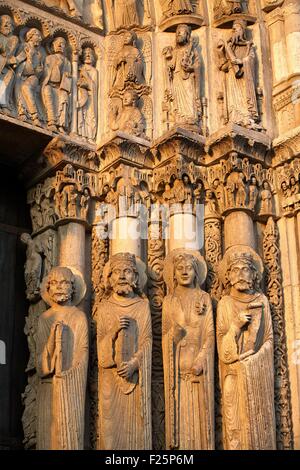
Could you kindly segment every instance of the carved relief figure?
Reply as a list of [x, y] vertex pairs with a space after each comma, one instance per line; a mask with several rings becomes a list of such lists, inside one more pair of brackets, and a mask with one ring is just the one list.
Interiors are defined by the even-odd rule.
[[252, 210], [254, 210], [256, 206], [257, 201], [259, 192], [257, 185], [257, 180], [255, 176], [253, 174], [250, 179], [249, 190], [249, 208]]
[[120, 253], [112, 256], [104, 271], [107, 298], [102, 300], [98, 309], [98, 340], [99, 386], [99, 409], [100, 449], [110, 450], [123, 449], [131, 450], [150, 449], [152, 445], [151, 434], [151, 358], [152, 340], [150, 310], [148, 301], [143, 295], [141, 289], [145, 281], [145, 274], [136, 260], [134, 255], [127, 253]]
[[187, 14], [193, 13], [193, 6], [190, 0], [161, 0], [162, 10], [165, 17], [169, 17], [174, 15]]
[[11, 17], [7, 15], [2, 15], [0, 18], [0, 108], [2, 112], [8, 113], [12, 113], [12, 94], [15, 78], [15, 73], [14, 68], [17, 66], [16, 53], [19, 41], [18, 37], [13, 34], [14, 27], [14, 23]]
[[214, 448], [214, 329], [212, 307], [209, 295], [200, 288], [205, 279], [207, 270], [205, 262], [199, 253], [189, 250], [178, 249], [171, 252], [165, 261], [164, 274], [164, 279], [168, 287], [168, 294], [163, 301], [162, 324], [163, 358], [165, 391], [166, 441], [166, 449], [192, 450], [196, 449], [205, 450]]
[[83, 65], [79, 68], [78, 93], [78, 102], [77, 106], [78, 118], [78, 134], [87, 139], [93, 141], [95, 140], [97, 132], [98, 116], [98, 72], [95, 66], [96, 59], [94, 51], [91, 47], [84, 47], [82, 54], [82, 59]]
[[52, 269], [48, 276], [44, 279], [41, 291], [44, 301], [52, 307], [39, 317], [37, 339], [37, 371], [39, 378], [37, 401], [37, 450], [78, 450], [83, 449], [84, 441], [84, 419], [88, 358], [88, 325], [86, 316], [77, 306], [84, 296], [85, 292], [85, 285], [81, 274], [74, 274], [70, 269], [63, 267], [57, 267]]
[[268, 181], [264, 181], [260, 193], [260, 208], [259, 215], [271, 215], [273, 214], [273, 210], [272, 193]]
[[25, 35], [25, 42], [22, 46], [22, 49], [16, 58], [18, 66], [16, 72], [16, 77], [15, 94], [17, 105], [18, 113], [21, 120], [31, 119], [35, 125], [40, 126], [41, 124], [41, 113], [39, 107], [39, 96], [40, 80], [42, 76], [44, 66], [43, 65], [44, 55], [43, 50], [41, 47], [42, 36], [40, 32], [37, 28], [30, 28]]
[[80, 199], [80, 216], [83, 220], [87, 220], [88, 211], [89, 209], [90, 195], [89, 190], [88, 188], [84, 188], [83, 193]]
[[191, 38], [191, 29], [188, 25], [182, 24], [177, 27], [176, 34], [176, 44], [175, 48], [171, 47], [164, 48], [163, 53], [166, 65], [166, 85], [165, 95], [169, 108], [169, 116], [168, 120], [173, 122], [173, 124], [180, 125], [191, 128], [193, 130], [199, 129], [202, 113], [202, 109], [200, 95], [200, 65], [198, 52]]
[[58, 7], [67, 13], [71, 16], [77, 18], [82, 18], [82, 0], [81, 2], [77, 0], [44, 0], [42, 1], [46, 4], [45, 5], [52, 7], [50, 6]]
[[52, 43], [52, 54], [46, 57], [45, 64], [45, 76], [42, 85], [42, 91], [43, 103], [46, 111], [47, 119], [47, 123], [50, 130], [55, 131], [65, 132], [68, 130], [70, 122], [70, 99], [72, 88], [71, 64], [66, 55], [66, 48], [67, 44], [65, 38], [61, 37], [56, 37]]
[[243, 0], [215, 0], [214, 3], [214, 13], [215, 19], [217, 19], [234, 14], [241, 13], [243, 12]]
[[35, 242], [28, 233], [23, 233], [20, 238], [23, 243], [27, 245], [26, 256], [26, 261], [24, 267], [24, 272], [26, 287], [26, 296], [29, 301], [33, 301], [39, 296], [40, 292], [40, 284], [42, 272], [42, 258], [40, 253], [36, 246]]
[[123, 91], [127, 84], [133, 83], [140, 84], [144, 82], [144, 72], [143, 59], [141, 53], [136, 45], [137, 37], [135, 31], [129, 31], [124, 34], [123, 41], [123, 46], [120, 52], [117, 56], [115, 61], [114, 68], [115, 69], [112, 86]]
[[128, 89], [123, 96], [123, 106], [121, 110], [117, 107], [114, 107], [110, 115], [110, 126], [113, 131], [119, 130], [125, 132], [129, 134], [145, 138], [145, 133], [144, 135], [145, 127], [144, 118], [142, 113], [138, 107], [138, 94], [134, 90]]
[[263, 272], [263, 265], [260, 258], [253, 249], [247, 246], [235, 246], [228, 249], [219, 267], [219, 274], [223, 285], [229, 289], [229, 295], [224, 296], [218, 304], [217, 317], [217, 335], [223, 408], [224, 446], [226, 450], [276, 449], [274, 402], [274, 384], [273, 339], [272, 322], [268, 299], [260, 292], [259, 285]]
[[218, 45], [219, 63], [219, 69], [226, 74], [227, 104], [228, 112], [230, 121], [253, 129], [262, 130], [258, 123], [260, 119], [257, 102], [255, 74], [255, 51], [253, 42], [246, 39], [246, 34], [247, 22], [243, 20], [236, 20], [233, 24], [232, 34], [229, 40], [225, 41], [220, 41]]
[[136, 0], [114, 0], [114, 10], [115, 28], [116, 30], [124, 28], [124, 29], [131, 28], [135, 26], [139, 26], [139, 20], [138, 15], [137, 4]]

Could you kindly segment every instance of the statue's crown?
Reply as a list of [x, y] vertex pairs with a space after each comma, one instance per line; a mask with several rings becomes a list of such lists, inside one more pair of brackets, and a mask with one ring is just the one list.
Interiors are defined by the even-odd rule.
[[238, 251], [236, 252], [231, 254], [229, 260], [229, 264], [231, 264], [239, 260], [245, 261], [249, 263], [253, 263], [253, 257], [251, 253], [243, 252], [238, 252]]
[[136, 258], [134, 254], [128, 253], [117, 253], [111, 257], [110, 264], [113, 269], [114, 264], [115, 265], [121, 263], [131, 264], [135, 266], [136, 266]]

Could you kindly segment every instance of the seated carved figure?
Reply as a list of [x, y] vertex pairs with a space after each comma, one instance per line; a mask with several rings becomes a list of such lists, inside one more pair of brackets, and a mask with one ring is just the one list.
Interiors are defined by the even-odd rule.
[[118, 108], [113, 108], [110, 118], [110, 123], [111, 129], [115, 131], [119, 130], [135, 136], [144, 137], [144, 132], [145, 128], [143, 115], [139, 108], [137, 104], [138, 96], [136, 92], [132, 90], [128, 90], [124, 93], [123, 100], [123, 106], [121, 110], [118, 110]]
[[28, 118], [36, 125], [41, 125], [41, 111], [39, 108], [39, 100], [40, 82], [44, 67], [44, 56], [42, 48], [41, 48], [42, 36], [40, 32], [37, 28], [30, 28], [25, 35], [25, 42], [22, 46], [20, 53], [17, 55], [16, 60], [18, 65], [16, 71], [16, 76], [15, 95], [17, 104], [17, 108], [20, 119], [25, 120]]
[[163, 13], [165, 17], [166, 17], [183, 14], [188, 14], [193, 13], [193, 6], [191, 1], [189, 0], [161, 0], [161, 4]]
[[37, 449], [44, 450], [78, 450], [83, 449], [84, 441], [84, 423], [85, 401], [88, 359], [88, 325], [86, 316], [77, 306], [85, 295], [85, 284], [81, 275], [65, 267], [56, 267], [51, 270], [48, 276], [44, 279], [41, 291], [43, 300], [52, 307], [39, 317], [38, 324], [36, 354], [36, 368], [39, 379], [37, 397]]
[[238, 245], [232, 247], [227, 250], [219, 267], [219, 273], [222, 283], [228, 290], [228, 295], [224, 296], [218, 304], [217, 317], [217, 340], [220, 369], [220, 379], [222, 394], [224, 445], [225, 449], [232, 450], [268, 450], [276, 448], [276, 429], [274, 405], [274, 376], [272, 319], [268, 300], [260, 291], [259, 286], [263, 271], [263, 265], [261, 259], [253, 249], [247, 246]]

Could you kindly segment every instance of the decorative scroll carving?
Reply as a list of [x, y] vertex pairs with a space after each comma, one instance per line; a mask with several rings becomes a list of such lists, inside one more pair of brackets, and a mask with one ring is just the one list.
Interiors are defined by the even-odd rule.
[[236, 19], [233, 24], [232, 36], [226, 41], [219, 41], [217, 49], [219, 61], [219, 68], [224, 74], [226, 94], [227, 121], [259, 131], [263, 129], [260, 124], [260, 119], [257, 98], [257, 92], [255, 74], [255, 50], [253, 42], [246, 38], [247, 21], [240, 19]]
[[168, 128], [175, 125], [198, 132], [202, 126], [202, 107], [200, 93], [200, 59], [198, 51], [191, 37], [191, 30], [190, 26], [182, 24], [177, 27], [176, 34], [176, 43], [175, 47], [169, 46], [164, 48], [163, 53], [165, 61], [165, 94], [163, 106], [166, 117], [165, 117]]
[[163, 263], [165, 255], [164, 242], [162, 238], [162, 231], [161, 222], [159, 219], [153, 221], [149, 228], [150, 232], [148, 242], [148, 287], [147, 291], [150, 303], [152, 323], [153, 340], [152, 361], [153, 366], [152, 371], [152, 414], [153, 436], [153, 447], [156, 451], [165, 449], [164, 391], [162, 353], [162, 335], [161, 331], [162, 325], [162, 305], [165, 292], [163, 277]]
[[90, 348], [89, 375], [89, 382], [90, 414], [90, 442], [93, 449], [97, 448], [99, 436], [98, 422], [99, 418], [98, 409], [98, 369], [97, 346], [97, 312], [100, 303], [104, 295], [105, 289], [103, 277], [103, 273], [104, 267], [108, 260], [108, 247], [107, 228], [105, 223], [99, 213], [99, 207], [96, 211], [96, 219], [92, 229], [92, 249], [91, 253], [92, 269], [92, 311], [91, 334]]
[[266, 271], [266, 287], [271, 309], [273, 323], [274, 337], [275, 387], [275, 406], [277, 430], [277, 449], [282, 450], [288, 450], [293, 449], [293, 428], [291, 410], [291, 395], [288, 368], [288, 358], [286, 337], [285, 330], [285, 324], [283, 294], [283, 281], [280, 261], [279, 234], [277, 226], [273, 218], [270, 217], [264, 232], [263, 247], [263, 252]]
[[276, 431], [274, 401], [274, 368], [272, 320], [268, 299], [259, 291], [259, 285], [263, 272], [263, 262], [253, 249], [247, 246], [238, 245], [232, 247], [227, 250], [219, 266], [219, 272], [220, 278], [225, 287], [229, 289], [229, 295], [224, 296], [218, 304], [217, 317], [217, 338], [220, 368], [220, 373], [222, 396], [222, 411], [224, 431], [224, 448], [229, 450], [276, 449]]
[[216, 302], [220, 300], [223, 289], [217, 274], [218, 265], [221, 260], [222, 256], [222, 241], [221, 220], [218, 218], [208, 217], [210, 218], [206, 218], [204, 227], [205, 233], [205, 259], [207, 264], [208, 270], [206, 281], [206, 288], [213, 300], [214, 306], [216, 306]]
[[[42, 314], [38, 320], [36, 365], [39, 378], [37, 396], [37, 449], [44, 450], [79, 450], [84, 448], [84, 431], [85, 399], [88, 359], [88, 325], [86, 315], [76, 307], [82, 300], [87, 290], [82, 275], [65, 267], [57, 267], [52, 269], [48, 276], [43, 281], [42, 292], [43, 300], [52, 307]], [[66, 396], [68, 405], [66, 406]]]
[[148, 300], [141, 297], [141, 288], [146, 280], [143, 264], [137, 263], [134, 255], [127, 253], [119, 253], [111, 257], [106, 267], [105, 277], [107, 299], [103, 300], [98, 309], [98, 330], [97, 334], [99, 375], [99, 409], [100, 449], [112, 450], [121, 449], [152, 449], [151, 426], [151, 363], [152, 345], [151, 318]]

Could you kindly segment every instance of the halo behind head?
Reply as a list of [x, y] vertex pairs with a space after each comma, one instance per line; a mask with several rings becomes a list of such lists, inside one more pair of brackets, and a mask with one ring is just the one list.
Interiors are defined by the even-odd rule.
[[166, 284], [170, 293], [173, 293], [175, 286], [174, 281], [175, 265], [176, 259], [180, 256], [191, 256], [195, 260], [196, 264], [196, 273], [199, 285], [200, 287], [204, 282], [207, 275], [207, 266], [205, 261], [201, 254], [197, 251], [188, 249], [178, 248], [179, 249], [172, 250], [167, 256], [164, 263], [163, 277]]
[[72, 301], [72, 305], [77, 306], [81, 302], [84, 297], [86, 293], [86, 285], [82, 275], [80, 271], [73, 267], [66, 267], [58, 266], [53, 268], [49, 273], [43, 280], [41, 286], [41, 295], [43, 299], [48, 305], [52, 306], [56, 303], [49, 297], [48, 287], [49, 281], [55, 272], [58, 272], [64, 270], [67, 275], [70, 275], [74, 284], [74, 291]]
[[263, 262], [259, 255], [256, 253], [254, 249], [249, 246], [245, 245], [234, 245], [227, 249], [219, 265], [218, 270], [218, 274], [221, 281], [225, 287], [228, 281], [227, 277], [227, 273], [230, 266], [234, 261], [240, 260], [251, 261], [259, 275], [261, 280], [264, 270]]

